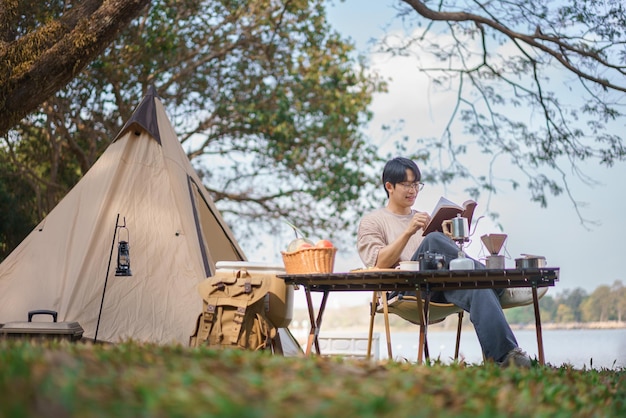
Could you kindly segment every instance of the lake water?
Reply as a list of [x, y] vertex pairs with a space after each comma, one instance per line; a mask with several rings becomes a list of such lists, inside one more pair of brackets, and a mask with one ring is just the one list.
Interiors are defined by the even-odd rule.
[[[554, 366], [568, 364], [578, 369], [626, 368], [626, 329], [586, 329], [564, 330], [547, 330], [543, 329], [543, 338], [545, 361]], [[435, 331], [428, 334], [429, 348], [431, 360], [438, 358], [447, 364], [453, 360], [456, 337], [456, 331]], [[397, 360], [405, 359], [411, 361], [416, 361], [419, 332], [392, 332], [391, 337], [393, 358]], [[482, 353], [474, 329], [464, 329], [462, 333], [459, 356], [464, 358], [469, 364], [478, 364], [482, 362]], [[532, 358], [538, 358], [536, 334], [534, 329], [514, 331], [520, 347], [526, 351]], [[384, 331], [379, 336], [379, 358], [384, 359], [388, 358], [386, 341]]]

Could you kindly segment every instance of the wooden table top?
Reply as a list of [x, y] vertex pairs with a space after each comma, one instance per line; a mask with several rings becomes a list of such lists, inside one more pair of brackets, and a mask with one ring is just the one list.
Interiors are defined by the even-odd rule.
[[515, 269], [442, 270], [410, 271], [395, 269], [366, 269], [347, 272], [327, 273], [289, 274], [276, 275], [288, 284], [301, 285], [312, 291], [372, 291], [379, 290], [383, 291], [398, 290], [446, 290], [476, 288], [544, 287], [553, 286], [559, 279], [560, 268], [555, 267], [543, 267], [539, 268]]

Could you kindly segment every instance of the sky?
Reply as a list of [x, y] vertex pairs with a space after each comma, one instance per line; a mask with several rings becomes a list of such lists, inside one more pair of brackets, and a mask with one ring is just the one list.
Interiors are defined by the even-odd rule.
[[[612, 285], [617, 279], [626, 284], [626, 275], [622, 269], [621, 240], [626, 237], [626, 201], [623, 182], [626, 177], [626, 162], [610, 168], [583, 164], [586, 174], [595, 180], [596, 184], [591, 186], [571, 178], [571, 192], [580, 205], [582, 216], [598, 224], [583, 226], [572, 203], [566, 196], [550, 197], [546, 210], [531, 202], [529, 192], [523, 187], [515, 191], [505, 188], [489, 200], [489, 208], [500, 215], [501, 230], [487, 218], [483, 218], [475, 225], [471, 243], [466, 249], [471, 256], [480, 258], [486, 256], [479, 236], [491, 233], [504, 233], [508, 235], [503, 251], [508, 269], [515, 267], [515, 260], [524, 253], [545, 256], [548, 266], [560, 268], [560, 279], [553, 292], [582, 288], [589, 294], [600, 285]], [[386, 78], [391, 78], [388, 93], [375, 95], [371, 108], [375, 118], [365, 129], [380, 146], [382, 156], [392, 149], [379, 132], [380, 125], [404, 119], [403, 129], [395, 137], [440, 136], [443, 129], [442, 119], [435, 116], [450, 107], [450, 97], [435, 91], [417, 70], [417, 63], [414, 58], [394, 58], [369, 55], [370, 65]], [[344, 36], [352, 39], [360, 52], [367, 53], [368, 39], [382, 36], [385, 32], [383, 28], [392, 21], [396, 13], [393, 9], [391, 0], [348, 0], [329, 7], [329, 18], [333, 26]], [[469, 198], [462, 185], [445, 188], [427, 184], [418, 197], [414, 209], [431, 212], [441, 195], [460, 204]], [[340, 248], [335, 263], [335, 271], [345, 271], [362, 266], [355, 248]], [[282, 263], [279, 255], [285, 244], [278, 239], [264, 251], [249, 254], [249, 259]], [[350, 302], [367, 304], [371, 296], [360, 294], [340, 300], [329, 299], [330, 306]], [[479, 199], [474, 218], [479, 218], [487, 203]], [[303, 295], [296, 293], [296, 306], [305, 306]], [[507, 167], [505, 161], [495, 168], [506, 174]], [[477, 154], [476, 161], [480, 162], [482, 157]], [[429, 167], [420, 167], [424, 172]]]

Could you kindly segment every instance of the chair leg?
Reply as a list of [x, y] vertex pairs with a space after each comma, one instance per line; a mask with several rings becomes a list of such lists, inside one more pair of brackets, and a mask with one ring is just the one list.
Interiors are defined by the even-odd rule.
[[417, 363], [420, 364], [423, 362], [424, 350], [424, 340], [423, 325], [420, 325], [419, 341], [418, 354]]
[[370, 320], [368, 338], [367, 355], [366, 359], [371, 359], [371, 353], [373, 338], [374, 318], [376, 313], [377, 295], [378, 291], [373, 291], [373, 297], [372, 302], [370, 308]]
[[388, 355], [389, 360], [393, 360], [390, 332], [389, 317], [388, 304], [387, 295], [385, 291], [381, 292], [383, 303], [383, 307], [384, 317], [386, 336]]
[[454, 361], [458, 360], [460, 345], [462, 327], [462, 323], [464, 312], [462, 311], [461, 310], [458, 314], [457, 335], [456, 341], [455, 352]]

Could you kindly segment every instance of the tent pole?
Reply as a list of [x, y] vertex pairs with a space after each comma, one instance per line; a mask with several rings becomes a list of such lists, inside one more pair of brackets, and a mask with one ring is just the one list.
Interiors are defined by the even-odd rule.
[[113, 237], [107, 269], [101, 301], [99, 313], [94, 338], [94, 345], [97, 341], [97, 338], [99, 326], [103, 305], [109, 273], [116, 236], [117, 230], [118, 229], [119, 213], [118, 213], [116, 218], [114, 232]]

